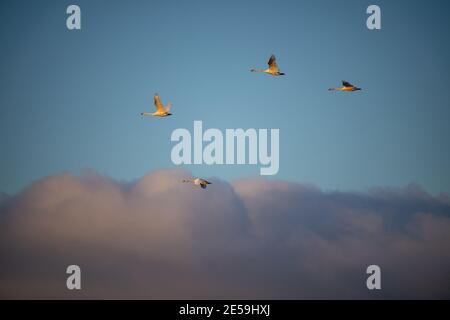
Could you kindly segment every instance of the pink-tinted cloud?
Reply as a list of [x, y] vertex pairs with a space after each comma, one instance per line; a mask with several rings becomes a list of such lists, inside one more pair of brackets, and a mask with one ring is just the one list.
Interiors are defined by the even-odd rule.
[[[231, 183], [212, 179], [213, 184], [205, 190], [193, 185], [180, 183], [191, 174], [181, 170], [159, 170], [151, 173], [132, 183], [120, 182], [87, 170], [79, 177], [63, 174], [41, 180], [0, 204], [0, 298], [178, 298], [182, 299], [221, 298], [449, 298], [450, 268], [450, 203], [447, 196], [433, 197], [414, 185], [401, 189], [375, 189], [368, 193], [323, 192], [313, 187], [259, 178], [242, 180]], [[371, 264], [378, 264], [382, 269], [382, 292], [367, 291], [365, 268]], [[72, 263], [82, 268], [82, 291], [76, 292], [67, 290], [65, 268]]]

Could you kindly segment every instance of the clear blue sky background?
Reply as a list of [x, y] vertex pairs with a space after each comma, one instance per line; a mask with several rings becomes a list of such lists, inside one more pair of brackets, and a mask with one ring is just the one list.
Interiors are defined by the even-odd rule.
[[[314, 184], [324, 189], [363, 190], [372, 186], [402, 186], [411, 182], [419, 183], [432, 193], [450, 192], [450, 155], [448, 139], [450, 135], [450, 68], [449, 21], [450, 1], [369, 1], [357, 0], [335, 1], [92, 1], [13, 1], [0, 2], [0, 31], [1, 43], [0, 66], [0, 191], [15, 193], [36, 179], [64, 171], [79, 173], [82, 168], [91, 168], [118, 179], [132, 180], [154, 169], [172, 167], [170, 134], [176, 128], [192, 128], [194, 120], [202, 120], [205, 128], [280, 128], [280, 172], [275, 178]], [[259, 174], [259, 166], [188, 166], [196, 175], [217, 177], [229, 180]], [[172, 101], [174, 116], [165, 119], [140, 117], [139, 112], [153, 110], [152, 95], [158, 91], [164, 102]], [[253, 67], [263, 68], [272, 53], [276, 54], [280, 68], [288, 75], [278, 78], [248, 72]], [[82, 31], [69, 31], [66, 27], [66, 7], [74, 2], [82, 9]], [[371, 31], [366, 28], [366, 7], [376, 3], [382, 8], [382, 31]], [[352, 94], [328, 92], [327, 87], [339, 85], [343, 78], [365, 89]]]

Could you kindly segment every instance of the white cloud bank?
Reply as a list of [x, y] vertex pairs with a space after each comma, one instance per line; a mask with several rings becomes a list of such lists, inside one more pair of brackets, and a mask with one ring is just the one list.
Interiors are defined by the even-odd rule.
[[[63, 174], [43, 179], [33, 184], [20, 193], [0, 203], [0, 298], [91, 298], [206, 299], [231, 298], [235, 299], [394, 298], [450, 298], [450, 202], [448, 196], [433, 197], [417, 187], [411, 186], [401, 189], [377, 189], [367, 193], [325, 193], [317, 189], [298, 184], [254, 178], [230, 183], [216, 180], [205, 190], [179, 181], [191, 175], [183, 170], [163, 170], [153, 172], [132, 183], [118, 182], [89, 170], [79, 177]], [[366, 288], [366, 267], [371, 264], [378, 264], [382, 271], [382, 291], [374, 292]], [[82, 271], [82, 291], [66, 290], [66, 266], [78, 264]]]

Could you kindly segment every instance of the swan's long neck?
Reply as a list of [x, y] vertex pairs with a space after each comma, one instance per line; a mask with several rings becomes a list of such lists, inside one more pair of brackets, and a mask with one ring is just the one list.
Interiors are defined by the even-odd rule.
[[251, 72], [267, 72], [267, 70], [257, 69], [252, 69]]

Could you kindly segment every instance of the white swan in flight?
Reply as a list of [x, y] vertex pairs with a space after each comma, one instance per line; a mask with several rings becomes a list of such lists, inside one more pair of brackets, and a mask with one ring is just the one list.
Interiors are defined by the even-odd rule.
[[277, 64], [275, 56], [272, 54], [268, 62], [269, 68], [264, 70], [258, 69], [251, 69], [251, 72], [261, 72], [273, 75], [274, 76], [278, 76], [285, 75], [285, 73], [280, 72]]
[[142, 112], [141, 115], [144, 116], [153, 116], [164, 117], [172, 115], [172, 113], [170, 113], [171, 104], [169, 103], [165, 106], [162, 105], [159, 95], [156, 93], [154, 96], [154, 103], [156, 108], [156, 112], [152, 113], [146, 112]]
[[342, 83], [343, 86], [339, 88], [330, 88], [327, 90], [332, 91], [354, 91], [363, 90], [360, 88], [356, 87], [350, 83], [346, 81], [343, 80]]
[[193, 178], [195, 179], [182, 180], [182, 182], [189, 183], [194, 183], [195, 185], [199, 185], [202, 189], [206, 189], [207, 185], [212, 183], [204, 179], [200, 178]]

